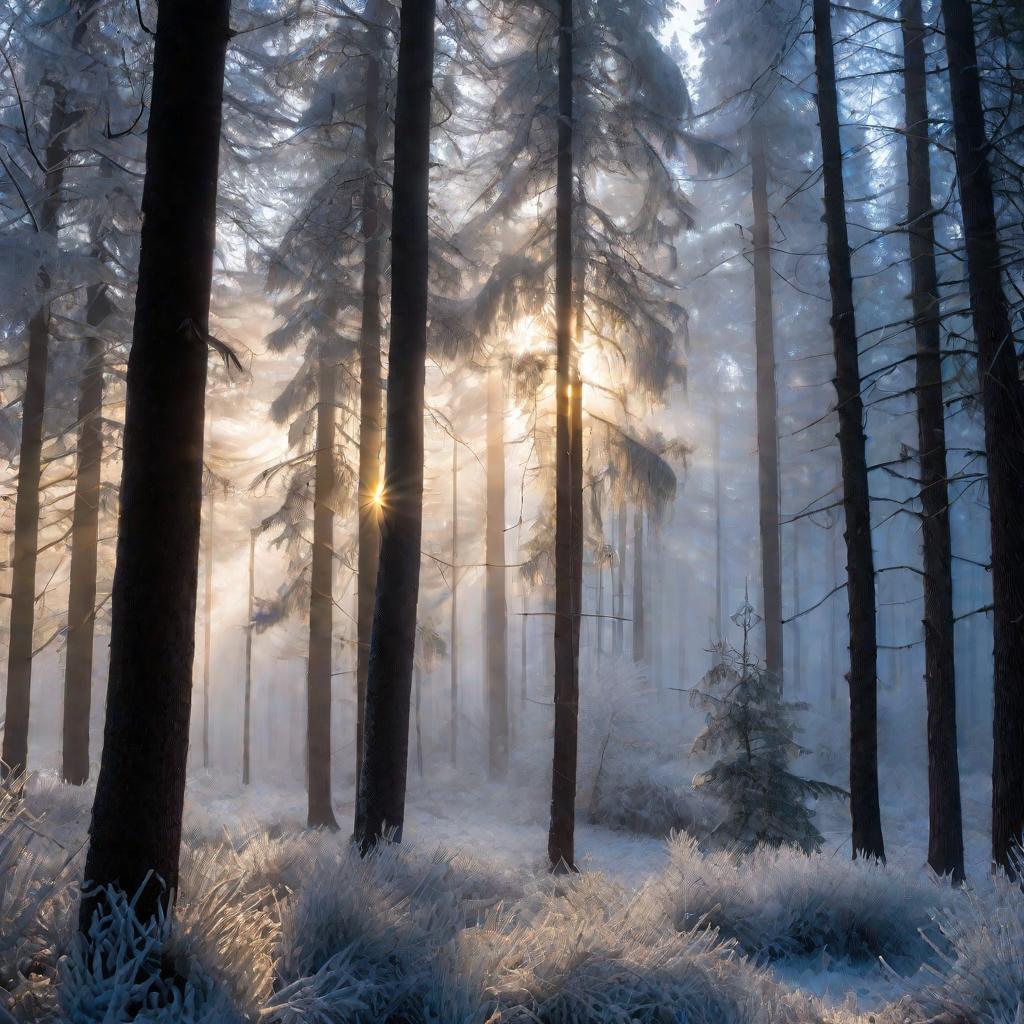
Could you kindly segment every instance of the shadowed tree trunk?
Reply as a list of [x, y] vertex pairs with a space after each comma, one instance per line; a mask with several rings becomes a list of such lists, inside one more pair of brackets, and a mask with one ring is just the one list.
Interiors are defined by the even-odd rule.
[[110, 307], [105, 285], [97, 284], [88, 289], [86, 321], [90, 330], [86, 339], [86, 358], [79, 384], [78, 411], [79, 431], [76, 458], [76, 482], [73, 516], [63, 714], [62, 774], [65, 783], [83, 785], [89, 778], [90, 730], [94, 634], [96, 603], [98, 527], [103, 447], [102, 418], [104, 355], [103, 343], [95, 331], [109, 315]]
[[251, 781], [251, 715], [252, 693], [252, 658], [255, 585], [255, 550], [258, 531], [253, 529], [250, 533], [248, 570], [248, 593], [245, 648], [245, 675], [243, 733], [242, 785], [249, 785]]
[[362, 763], [365, 698], [379, 551], [379, 488], [382, 482], [380, 460], [383, 405], [381, 386], [381, 312], [380, 303], [381, 273], [384, 243], [379, 216], [380, 197], [378, 184], [381, 71], [383, 32], [378, 22], [382, 15], [378, 0], [369, 0], [365, 17], [371, 23], [367, 30], [366, 90], [364, 107], [366, 176], [363, 191], [362, 231], [364, 243], [362, 312], [360, 344], [359, 525], [358, 541], [356, 715], [356, 783], [358, 787]]
[[310, 586], [309, 656], [307, 680], [307, 755], [308, 807], [307, 824], [311, 827], [337, 828], [331, 792], [331, 701], [333, 625], [334, 513], [333, 507], [335, 484], [336, 355], [332, 346], [324, 346], [319, 357], [313, 536]]
[[458, 441], [453, 437], [452, 462], [452, 530], [451, 551], [452, 569], [450, 621], [450, 762], [454, 768], [457, 763], [459, 684], [458, 608], [459, 557], [458, 538]]
[[[3, 772], [19, 773], [27, 766], [40, 498], [43, 423], [48, 364], [50, 313], [47, 295], [52, 283], [46, 266], [39, 267], [38, 286], [43, 303], [27, 323], [28, 345], [25, 388], [22, 397], [22, 431], [19, 450], [12, 560], [11, 603], [3, 745], [0, 757]], [[65, 168], [68, 157], [67, 137], [84, 113], [71, 109], [68, 91], [58, 84], [55, 88], [48, 129], [48, 142], [42, 157], [46, 167], [44, 199], [37, 216], [39, 234], [57, 238]], [[74, 33], [74, 43], [79, 42], [85, 23], [83, 14]]]
[[[204, 414], [221, 109], [229, 8], [228, 0], [178, 0], [160, 7], [152, 80], [135, 325], [128, 369], [117, 562], [113, 587], [111, 649], [104, 743], [92, 816], [84, 880], [137, 895], [136, 913], [148, 920], [177, 886], [190, 711], [202, 493]], [[102, 895], [96, 889], [81, 902], [80, 923], [87, 930]]]
[[210, 714], [210, 676], [212, 645], [212, 620], [214, 604], [213, 578], [214, 574], [214, 540], [216, 499], [214, 491], [215, 485], [211, 477], [209, 493], [206, 500], [206, 527], [204, 569], [204, 608], [203, 612], [204, 628], [203, 675], [202, 702], [202, 760], [204, 769], [208, 769], [210, 764], [210, 747], [209, 736]]
[[767, 669], [782, 681], [784, 666], [781, 561], [777, 401], [770, 226], [764, 128], [759, 118], [751, 128], [750, 153], [752, 176], [753, 236], [754, 250], [756, 385], [760, 540], [766, 660]]
[[424, 461], [424, 397], [428, 284], [428, 217], [431, 102], [435, 20], [434, 0], [402, 0], [397, 85], [392, 227], [391, 323], [386, 424], [386, 449], [379, 565], [368, 671], [364, 729], [364, 755], [355, 816], [355, 835], [364, 853], [374, 845], [386, 828], [401, 840], [406, 792], [410, 705], [421, 550]]
[[853, 856], [885, 858], [879, 807], [877, 755], [877, 657], [873, 553], [858, 344], [854, 312], [851, 263], [846, 218], [839, 117], [829, 0], [813, 0], [815, 55], [823, 165], [824, 200], [832, 312], [831, 322], [835, 349], [837, 405], [847, 549], [847, 586], [850, 638], [850, 782]]
[[921, 482], [925, 657], [925, 678], [927, 709], [929, 804], [929, 864], [938, 875], [951, 875], [954, 881], [964, 880], [964, 858], [957, 736], [952, 566], [941, 353], [941, 316], [935, 253], [934, 212], [932, 203], [924, 23], [920, 0], [902, 0], [901, 10], [904, 51], [904, 79], [909, 238], [916, 351], [916, 390]]
[[559, 0], [558, 126], [555, 259], [556, 365], [556, 473], [554, 687], [554, 734], [551, 811], [548, 844], [549, 863], [558, 871], [575, 868], [574, 827], [577, 765], [579, 612], [576, 550], [581, 537], [575, 517], [575, 490], [581, 490], [582, 480], [574, 474], [580, 391], [573, 334], [573, 26], [572, 0]]
[[1024, 831], [1024, 568], [1024, 535], [1018, 518], [1024, 505], [1024, 399], [1001, 274], [1001, 256], [995, 213], [975, 41], [972, 6], [968, 0], [942, 0], [955, 140], [957, 173], [966, 245], [967, 269], [985, 428], [991, 536], [994, 637], [994, 694], [992, 832], [992, 859], [1013, 875], [1012, 850]]
[[488, 708], [489, 776], [493, 779], [503, 778], [508, 771], [509, 733], [505, 530], [504, 391], [500, 364], [489, 368], [487, 384], [487, 459], [486, 536], [486, 659]]
[[633, 579], [632, 645], [632, 656], [634, 663], [644, 662], [646, 656], [646, 630], [644, 601], [645, 597], [644, 570], [644, 512], [638, 503], [634, 508]]

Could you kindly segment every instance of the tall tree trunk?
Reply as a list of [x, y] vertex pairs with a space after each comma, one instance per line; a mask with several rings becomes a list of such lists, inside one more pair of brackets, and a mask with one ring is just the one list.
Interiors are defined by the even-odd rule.
[[334, 541], [334, 520], [336, 400], [336, 354], [332, 346], [324, 346], [319, 358], [313, 536], [310, 587], [309, 650], [307, 685], [307, 733], [308, 827], [337, 828], [331, 792], [331, 745]]
[[252, 658], [255, 587], [255, 553], [258, 531], [254, 529], [250, 533], [248, 572], [248, 593], [245, 648], [245, 683], [244, 698], [242, 780], [243, 785], [249, 785], [251, 781], [251, 716], [252, 694]]
[[[19, 449], [12, 562], [11, 600], [6, 703], [2, 752], [0, 759], [2, 771], [17, 774], [27, 766], [40, 498], [43, 423], [48, 364], [50, 313], [48, 297], [51, 281], [47, 267], [41, 266], [37, 277], [42, 304], [28, 322], [27, 374], [22, 399], [22, 432]], [[56, 239], [67, 156], [68, 134], [81, 118], [81, 112], [71, 110], [68, 91], [57, 85], [51, 111], [44, 160], [46, 168], [45, 193], [38, 217], [39, 233]]]
[[452, 524], [451, 548], [452, 572], [450, 617], [450, 760], [452, 767], [457, 767], [457, 757], [459, 700], [459, 663], [458, 618], [459, 549], [458, 542], [458, 441], [453, 437], [452, 460]]
[[620, 501], [618, 506], [616, 535], [617, 539], [614, 600], [613, 604], [615, 617], [613, 631], [613, 651], [621, 656], [624, 648], [625, 591], [625, 581], [627, 546], [627, 513], [625, 501]]
[[[117, 562], [113, 589], [110, 669], [103, 750], [92, 816], [84, 879], [95, 886], [113, 885], [136, 898], [136, 913], [146, 921], [177, 887], [190, 710], [202, 493], [204, 412], [222, 96], [229, 9], [228, 0], [179, 0], [161, 6], [156, 34], [146, 159], [141, 247], [133, 343], [129, 358]], [[80, 923], [87, 930], [103, 893], [94, 887], [81, 901]]]
[[505, 525], [504, 397], [503, 377], [499, 364], [489, 368], [487, 386], [487, 465], [485, 585], [486, 619], [486, 658], [489, 754], [489, 775], [493, 780], [502, 778], [507, 774], [509, 750], [509, 734]]
[[91, 698], [97, 579], [98, 528], [103, 447], [102, 418], [104, 354], [103, 343], [95, 331], [111, 312], [105, 285], [97, 284], [88, 289], [86, 321], [90, 330], [86, 338], [85, 363], [79, 383], [78, 404], [78, 441], [76, 459], [76, 482], [73, 515], [63, 716], [62, 775], [66, 783], [82, 785], [89, 779]]
[[715, 633], [713, 643], [724, 641], [723, 605], [724, 595], [723, 551], [721, 464], [721, 422], [720, 395], [721, 373], [716, 369], [713, 409], [713, 449], [712, 454], [715, 527], [715, 605], [713, 615], [713, 626]]
[[556, 332], [556, 441], [555, 624], [554, 735], [551, 812], [548, 842], [549, 863], [558, 871], [575, 868], [574, 829], [577, 762], [578, 696], [579, 591], [577, 549], [582, 538], [575, 516], [577, 491], [582, 489], [582, 480], [576, 473], [576, 433], [581, 430], [577, 411], [580, 407], [580, 388], [573, 333], [573, 23], [572, 0], [560, 0], [559, 32], [555, 284]]
[[759, 496], [759, 518], [766, 663], [767, 669], [781, 681], [784, 669], [779, 476], [776, 373], [768, 182], [764, 127], [759, 117], [751, 128], [750, 151], [752, 182], [754, 265], [757, 431]]
[[835, 350], [837, 405], [846, 528], [850, 647], [850, 782], [853, 856], [885, 858], [879, 807], [877, 756], [877, 654], [873, 554], [858, 345], [854, 311], [851, 262], [847, 228], [837, 93], [829, 0], [813, 0], [815, 58], [823, 163], [824, 200], [832, 310], [831, 320]]
[[634, 508], [633, 581], [632, 644], [632, 655], [634, 663], [642, 663], [646, 658], [645, 586], [644, 582], [644, 512], [638, 503]]
[[383, 49], [382, 10], [378, 0], [370, 0], [366, 8], [367, 30], [367, 58], [364, 111], [366, 176], [363, 189], [362, 229], [364, 250], [360, 362], [359, 501], [357, 605], [356, 726], [356, 784], [358, 788], [363, 756], [365, 698], [380, 542], [379, 525], [380, 487], [382, 483], [380, 460], [383, 411], [381, 384], [381, 316], [380, 297], [384, 241], [379, 216], [380, 196], [378, 187], [381, 66]]
[[921, 480], [926, 699], [929, 760], [929, 864], [937, 874], [964, 880], [964, 858], [957, 733], [952, 565], [941, 352], [941, 315], [935, 252], [934, 211], [932, 202], [924, 22], [920, 0], [902, 0], [901, 12], [904, 53], [904, 79], [909, 238], [916, 350], [916, 391]]
[[355, 834], [364, 853], [376, 843], [384, 829], [393, 830], [395, 839], [400, 841], [404, 822], [410, 704], [421, 550], [424, 461], [424, 396], [428, 282], [428, 216], [431, 106], [435, 15], [434, 0], [402, 0], [396, 105], [392, 227], [391, 337], [389, 355], [385, 472], [379, 565], [367, 682], [362, 773], [356, 808]]
[[212, 620], [214, 605], [214, 546], [216, 499], [214, 491], [214, 484], [211, 479], [209, 492], [206, 499], [206, 528], [204, 570], [204, 609], [203, 613], [204, 627], [203, 680], [202, 699], [202, 752], [203, 768], [208, 769], [210, 765], [210, 686], [212, 643]]
[[1001, 275], [1001, 253], [997, 230], [971, 3], [966, 0], [942, 0], [955, 140], [957, 172], [966, 245], [968, 279], [984, 415], [991, 531], [994, 635], [994, 698], [992, 828], [992, 858], [1012, 876], [1016, 874], [1011, 852], [1024, 832], [1024, 549], [1024, 536], [1017, 517], [1024, 506], [1024, 399]]

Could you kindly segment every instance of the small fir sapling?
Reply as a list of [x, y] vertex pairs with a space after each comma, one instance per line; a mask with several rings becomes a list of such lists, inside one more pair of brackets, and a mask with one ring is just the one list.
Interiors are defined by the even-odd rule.
[[706, 725], [693, 743], [692, 753], [723, 755], [712, 766], [694, 779], [694, 789], [720, 800], [728, 812], [713, 834], [749, 849], [761, 844], [796, 846], [808, 853], [819, 849], [824, 839], [813, 824], [814, 813], [805, 801], [825, 796], [846, 798], [848, 794], [840, 788], [822, 781], [802, 778], [791, 770], [793, 760], [807, 751], [794, 739], [799, 730], [795, 717], [808, 705], [782, 700], [781, 680], [764, 666], [750, 650], [751, 631], [762, 621], [746, 599], [730, 619], [742, 632], [742, 647], [737, 649], [721, 639], [714, 646], [715, 664], [690, 693], [691, 705], [707, 712]]

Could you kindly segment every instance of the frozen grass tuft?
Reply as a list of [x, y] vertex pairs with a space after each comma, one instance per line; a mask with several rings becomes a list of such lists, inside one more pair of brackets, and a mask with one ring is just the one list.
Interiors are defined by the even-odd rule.
[[773, 959], [805, 956], [827, 950], [833, 958], [870, 959], [880, 957], [899, 967], [915, 966], [932, 954], [931, 944], [943, 941], [933, 918], [941, 908], [951, 905], [958, 895], [936, 881], [871, 862], [840, 859], [820, 853], [805, 854], [793, 848], [760, 847], [745, 855], [723, 850], [702, 853], [695, 839], [680, 833], [669, 841], [670, 866], [663, 875], [651, 883], [660, 893], [677, 927], [684, 931], [703, 919], [751, 955]]

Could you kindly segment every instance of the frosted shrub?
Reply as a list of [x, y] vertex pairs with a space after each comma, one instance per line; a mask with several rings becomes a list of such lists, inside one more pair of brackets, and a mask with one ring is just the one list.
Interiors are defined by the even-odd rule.
[[704, 919], [724, 936], [734, 938], [745, 952], [775, 959], [827, 950], [832, 956], [856, 959], [882, 957], [891, 963], [923, 961], [931, 951], [924, 934], [941, 942], [933, 917], [942, 907], [953, 904], [958, 895], [935, 881], [872, 862], [830, 858], [820, 853], [805, 854], [791, 847], [761, 847], [745, 854], [723, 850], [703, 854], [693, 838], [678, 834], [668, 841], [670, 864], [664, 875], [650, 883], [660, 892], [677, 927], [684, 930]]
[[954, 911], [944, 912], [937, 922], [947, 945], [936, 945], [937, 965], [929, 969], [937, 980], [896, 1016], [901, 1020], [924, 1021], [947, 1024], [969, 1021], [973, 1024], [1022, 1024], [1024, 1020], [1024, 890], [1000, 876], [995, 879], [993, 893], [983, 898], [975, 894], [966, 895]]
[[130, 1020], [139, 1024], [230, 1024], [244, 1020], [215, 976], [194, 959], [184, 956], [184, 948], [175, 942], [170, 919], [161, 914], [143, 923], [135, 915], [134, 904], [124, 894], [112, 889], [106, 892], [102, 909], [94, 917], [86, 939], [77, 937], [60, 963], [57, 990], [60, 1024], [105, 1024]]

